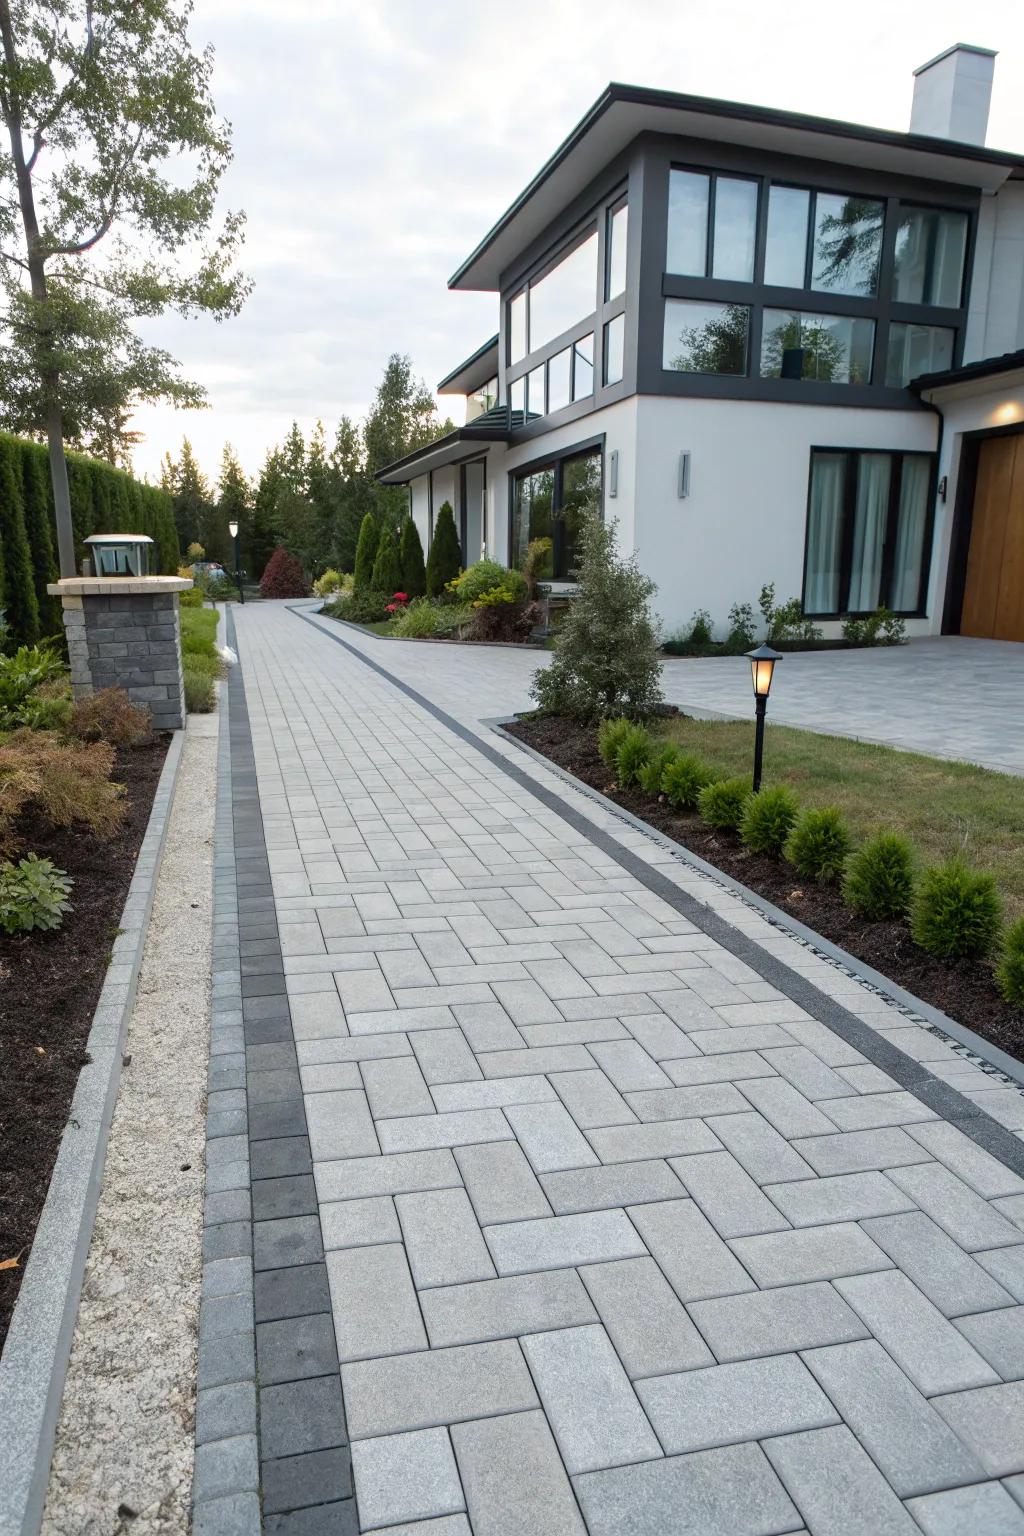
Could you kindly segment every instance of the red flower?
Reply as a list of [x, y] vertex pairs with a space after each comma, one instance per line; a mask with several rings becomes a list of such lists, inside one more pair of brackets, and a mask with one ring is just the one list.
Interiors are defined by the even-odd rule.
[[390, 613], [394, 613], [400, 605], [396, 603], [391, 603], [385, 606], [385, 612]]
[[393, 598], [396, 603], [408, 603], [408, 595], [401, 591], [393, 593]]

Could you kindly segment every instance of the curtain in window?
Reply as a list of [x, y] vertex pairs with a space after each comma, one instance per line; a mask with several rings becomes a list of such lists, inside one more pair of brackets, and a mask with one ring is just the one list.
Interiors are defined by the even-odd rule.
[[909, 456], [903, 458], [889, 607], [896, 612], [914, 611], [918, 608], [922, 569], [925, 556], [924, 544], [928, 507], [928, 497], [931, 463], [928, 458]]
[[845, 472], [845, 457], [840, 454], [818, 453], [813, 456], [810, 509], [808, 533], [804, 606], [808, 613], [834, 613], [838, 611], [842, 516]]
[[883, 552], [888, 511], [891, 460], [888, 454], [865, 453], [859, 455], [851, 562], [850, 589], [846, 607], [850, 613], [873, 612], [879, 604]]

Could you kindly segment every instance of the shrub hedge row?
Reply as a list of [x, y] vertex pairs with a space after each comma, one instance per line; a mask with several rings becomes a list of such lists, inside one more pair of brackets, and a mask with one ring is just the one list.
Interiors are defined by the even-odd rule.
[[[48, 455], [44, 446], [0, 432], [0, 607], [4, 610], [11, 644], [31, 644], [42, 635], [58, 632], [61, 627], [60, 601], [47, 595], [45, 586], [57, 578], [57, 545]], [[172, 574], [178, 567], [179, 553], [171, 497], [157, 487], [142, 484], [121, 470], [79, 454], [68, 453], [68, 473], [77, 561], [85, 555], [84, 539], [94, 532], [138, 532], [153, 538], [152, 569]]]

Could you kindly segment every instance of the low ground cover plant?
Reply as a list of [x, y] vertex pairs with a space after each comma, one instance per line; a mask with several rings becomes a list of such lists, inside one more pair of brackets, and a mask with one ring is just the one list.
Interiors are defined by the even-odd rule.
[[54, 729], [66, 720], [71, 706], [65, 684], [66, 668], [58, 654], [50, 646], [21, 646], [11, 656], [0, 656], [0, 731], [12, 730], [22, 726], [38, 729]]
[[218, 615], [214, 609], [189, 609], [180, 614], [183, 674], [186, 708], [189, 713], [205, 713], [213, 710], [216, 698], [214, 684], [223, 674], [223, 662], [216, 649], [215, 639], [217, 631]]
[[117, 825], [123, 817], [122, 787], [111, 780], [114, 758], [113, 748], [104, 742], [68, 742], [55, 732], [19, 729], [0, 742], [0, 853], [11, 853], [18, 845], [18, 826], [21, 819], [37, 821], [46, 827], [66, 827], [79, 824], [98, 834]]
[[152, 735], [150, 712], [144, 707], [132, 703], [126, 691], [116, 686], [98, 691], [74, 704], [70, 714], [70, 730], [84, 741], [105, 741], [116, 748], [129, 748], [141, 745]]
[[50, 931], [58, 929], [71, 906], [70, 897], [73, 883], [64, 870], [59, 869], [48, 859], [30, 853], [16, 863], [6, 860], [0, 863], [0, 930], [9, 935], [36, 930]]

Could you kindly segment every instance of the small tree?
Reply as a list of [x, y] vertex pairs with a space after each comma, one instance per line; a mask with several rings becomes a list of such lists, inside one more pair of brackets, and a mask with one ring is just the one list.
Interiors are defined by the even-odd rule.
[[401, 585], [409, 598], [421, 596], [426, 592], [425, 564], [421, 541], [414, 519], [409, 515], [403, 523], [400, 543]]
[[354, 579], [354, 591], [360, 593], [372, 590], [372, 578], [379, 538], [379, 526], [372, 513], [366, 512], [361, 525], [356, 549]]
[[280, 544], [274, 551], [261, 578], [260, 587], [261, 595], [265, 598], [298, 598], [308, 595], [309, 588], [299, 561]]
[[443, 593], [448, 582], [456, 578], [461, 571], [461, 552], [451, 504], [446, 500], [440, 508], [426, 564], [426, 594], [435, 598]]
[[635, 558], [623, 560], [615, 552], [616, 521], [606, 523], [594, 512], [584, 520], [580, 537], [579, 594], [571, 604], [556, 642], [554, 657], [549, 667], [536, 672], [531, 691], [542, 709], [586, 722], [617, 715], [642, 717], [650, 714], [662, 701], [657, 626], [648, 606], [656, 586], [637, 569]]
[[372, 590], [391, 595], [400, 588], [402, 574], [399, 553], [392, 530], [386, 527], [381, 533], [374, 562], [371, 581]]

